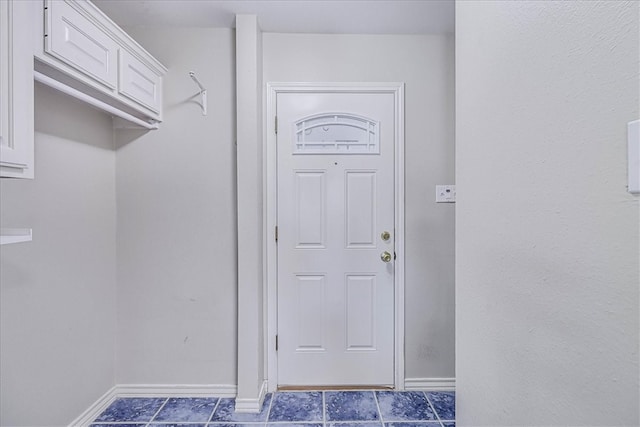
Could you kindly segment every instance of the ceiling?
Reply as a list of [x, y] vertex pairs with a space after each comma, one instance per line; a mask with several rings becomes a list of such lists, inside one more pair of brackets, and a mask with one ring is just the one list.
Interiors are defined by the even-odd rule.
[[352, 34], [437, 34], [454, 32], [454, 0], [92, 0], [96, 5], [121, 26], [217, 27], [235, 28], [235, 14], [256, 14], [263, 32]]

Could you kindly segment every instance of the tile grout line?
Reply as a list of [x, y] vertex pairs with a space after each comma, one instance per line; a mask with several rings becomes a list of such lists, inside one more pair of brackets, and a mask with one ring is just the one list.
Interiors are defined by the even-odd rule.
[[205, 422], [205, 426], [208, 426], [211, 422], [212, 424], [213, 417], [215, 413], [219, 406], [222, 399], [223, 398], [219, 397], [217, 399], [216, 405], [215, 403], [214, 408], [208, 420], [208, 421]]
[[269, 424], [269, 419], [271, 411], [272, 408], [276, 397], [277, 391], [274, 391], [271, 395], [271, 396], [268, 409], [267, 408], [267, 413], [265, 418], [265, 422], [264, 423], [265, 427]]
[[322, 391], [322, 404], [323, 416], [322, 423], [323, 427], [326, 427], [326, 414], [327, 410], [326, 405], [326, 400], [325, 391]]
[[170, 398], [168, 396], [160, 407], [151, 418], [145, 425], [145, 427], [149, 427], [153, 421], [154, 419], [166, 405], [168, 402]]
[[382, 427], [385, 425], [381, 409], [379, 404], [378, 397], [376, 391], [373, 391], [374, 399], [378, 411], [379, 417], [380, 415], [380, 420]]
[[437, 420], [440, 424], [441, 427], [444, 427], [444, 425], [439, 415], [429, 398], [426, 391], [423, 391], [423, 393], [429, 405], [437, 419]]

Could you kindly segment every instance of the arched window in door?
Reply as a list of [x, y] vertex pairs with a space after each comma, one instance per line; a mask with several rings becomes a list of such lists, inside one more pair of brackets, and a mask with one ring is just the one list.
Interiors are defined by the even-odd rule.
[[347, 113], [324, 113], [303, 118], [295, 123], [293, 154], [379, 154], [379, 122], [365, 117]]

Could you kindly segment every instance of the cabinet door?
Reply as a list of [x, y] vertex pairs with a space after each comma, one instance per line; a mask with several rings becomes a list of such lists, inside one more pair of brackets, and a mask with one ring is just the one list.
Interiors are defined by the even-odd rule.
[[138, 103], [156, 113], [160, 113], [162, 99], [161, 98], [161, 77], [142, 62], [136, 58], [126, 50], [120, 50], [120, 69], [119, 92], [123, 95]]
[[9, 55], [10, 49], [11, 31], [9, 15], [13, 5], [9, 2], [0, 2], [0, 145], [2, 148], [2, 160], [10, 161], [11, 153], [9, 150], [5, 155], [5, 148], [9, 148], [9, 127], [8, 123], [9, 117]]
[[117, 59], [118, 45], [113, 39], [90, 20], [72, 6], [64, 1], [48, 1], [48, 15], [47, 42], [45, 48], [46, 52], [70, 65], [94, 80], [101, 83], [110, 89], [115, 90], [117, 78]]
[[8, 0], [0, 2], [0, 177], [33, 178], [34, 119], [33, 78], [33, 40], [30, 22], [32, 2]]

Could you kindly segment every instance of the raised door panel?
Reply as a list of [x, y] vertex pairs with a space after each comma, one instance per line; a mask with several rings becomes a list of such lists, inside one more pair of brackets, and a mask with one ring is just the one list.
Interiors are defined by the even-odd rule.
[[295, 178], [296, 229], [297, 240], [295, 247], [299, 249], [325, 249], [326, 204], [325, 171], [295, 171]]
[[376, 171], [347, 171], [345, 181], [346, 211], [344, 216], [346, 224], [346, 248], [375, 248], [376, 207]]
[[120, 63], [119, 92], [123, 95], [156, 113], [160, 113], [162, 100], [161, 95], [161, 77], [139, 60], [125, 50], [120, 50]]
[[297, 317], [296, 325], [298, 329], [297, 338], [296, 351], [325, 351], [324, 337], [325, 335], [323, 317], [326, 309], [325, 305], [326, 281], [324, 275], [312, 274], [297, 274], [295, 280], [297, 291], [297, 299], [296, 303]]
[[48, 1], [48, 27], [45, 50], [49, 54], [57, 58], [110, 89], [115, 90], [117, 83], [117, 63], [118, 43], [77, 10], [69, 4], [63, 1]]
[[375, 340], [377, 335], [376, 326], [377, 319], [376, 308], [376, 276], [372, 274], [365, 275], [353, 274], [346, 274], [346, 280], [345, 291], [346, 347], [346, 351], [375, 351], [376, 347]]

